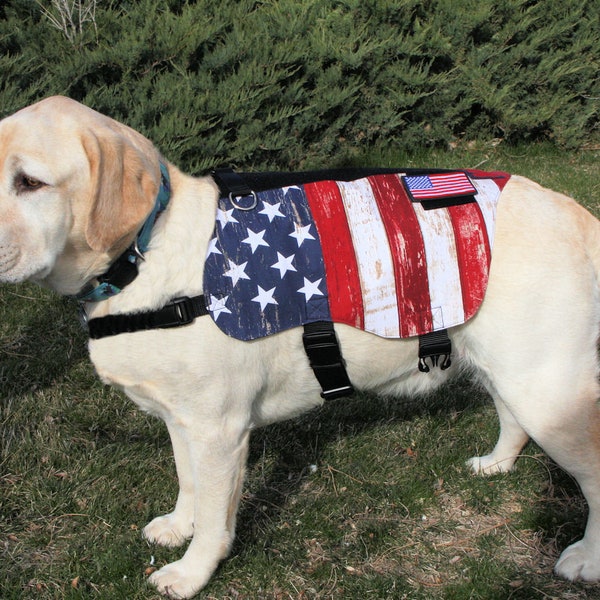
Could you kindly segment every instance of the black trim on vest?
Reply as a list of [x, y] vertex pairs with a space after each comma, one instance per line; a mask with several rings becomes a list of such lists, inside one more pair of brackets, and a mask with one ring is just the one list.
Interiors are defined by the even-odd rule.
[[344, 168], [291, 172], [236, 172], [230, 168], [217, 168], [210, 173], [220, 189], [221, 197], [231, 194], [238, 197], [273, 189], [329, 180], [338, 181], [351, 181], [377, 175], [396, 174], [400, 173], [412, 176], [456, 172], [456, 170], [444, 169], [430, 169], [412, 168], [408, 169], [394, 168]]

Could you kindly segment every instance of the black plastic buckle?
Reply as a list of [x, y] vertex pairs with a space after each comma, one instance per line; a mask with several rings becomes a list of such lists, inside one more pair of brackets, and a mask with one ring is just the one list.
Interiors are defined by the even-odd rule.
[[166, 328], [187, 325], [194, 321], [195, 317], [192, 301], [189, 297], [182, 297], [174, 299], [168, 306], [168, 307], [172, 309], [177, 320], [172, 323], [169, 323], [162, 326]]
[[[429, 355], [425, 357], [419, 357], [419, 364], [418, 362], [419, 371], [426, 373], [430, 372], [430, 368], [426, 361], [428, 357], [431, 361], [431, 365], [434, 369], [439, 366], [441, 370], [447, 370], [451, 365], [451, 358], [449, 354], [435, 354], [433, 355]], [[440, 364], [440, 360], [442, 361]]]
[[430, 368], [426, 361], [429, 357], [433, 368], [440, 367], [441, 370], [447, 370], [451, 365], [451, 358], [452, 346], [446, 330], [444, 329], [438, 331], [432, 332], [419, 336], [419, 358], [418, 365], [419, 371], [426, 373], [430, 372]]

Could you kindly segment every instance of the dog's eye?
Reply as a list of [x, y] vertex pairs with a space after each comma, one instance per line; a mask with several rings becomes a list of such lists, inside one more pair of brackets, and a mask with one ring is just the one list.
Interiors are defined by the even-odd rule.
[[45, 183], [33, 177], [29, 176], [25, 174], [22, 174], [17, 177], [16, 182], [16, 188], [18, 192], [30, 192], [35, 191], [45, 186]]

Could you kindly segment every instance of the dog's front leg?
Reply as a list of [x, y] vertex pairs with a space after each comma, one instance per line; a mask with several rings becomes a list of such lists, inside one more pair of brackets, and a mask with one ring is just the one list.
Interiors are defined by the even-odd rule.
[[194, 485], [194, 519], [192, 540], [185, 554], [180, 560], [165, 566], [150, 576], [150, 582], [162, 593], [175, 598], [190, 598], [206, 585], [221, 559], [227, 556], [234, 538], [235, 520], [241, 492], [248, 450], [249, 432], [248, 428], [236, 428], [225, 422], [211, 424], [210, 429], [202, 425], [200, 429], [186, 428], [183, 433], [187, 440]]
[[175, 461], [179, 486], [178, 498], [173, 512], [155, 518], [144, 528], [143, 535], [149, 542], [171, 547], [176, 547], [181, 545], [188, 539], [192, 537], [194, 529], [194, 478], [192, 468], [192, 459], [189, 446], [185, 434], [185, 430], [175, 423], [167, 421], [167, 427], [170, 435]]

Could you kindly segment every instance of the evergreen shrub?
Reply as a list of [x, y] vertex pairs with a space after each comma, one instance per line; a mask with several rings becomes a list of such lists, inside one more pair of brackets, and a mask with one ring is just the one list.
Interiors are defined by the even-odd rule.
[[50, 0], [7, 0], [0, 9], [0, 117], [49, 94], [65, 94], [134, 127], [152, 139], [168, 158], [190, 172], [199, 172], [227, 163], [242, 168], [297, 168], [340, 165], [368, 147], [389, 145], [404, 150], [482, 138], [501, 138], [509, 142], [550, 139], [560, 146], [572, 148], [597, 141], [600, 106], [600, 42], [598, 36], [600, 4], [597, 0], [323, 0], [160, 0], [120, 1], [97, 0], [94, 21], [71, 37], [54, 26], [42, 9], [55, 10]]

